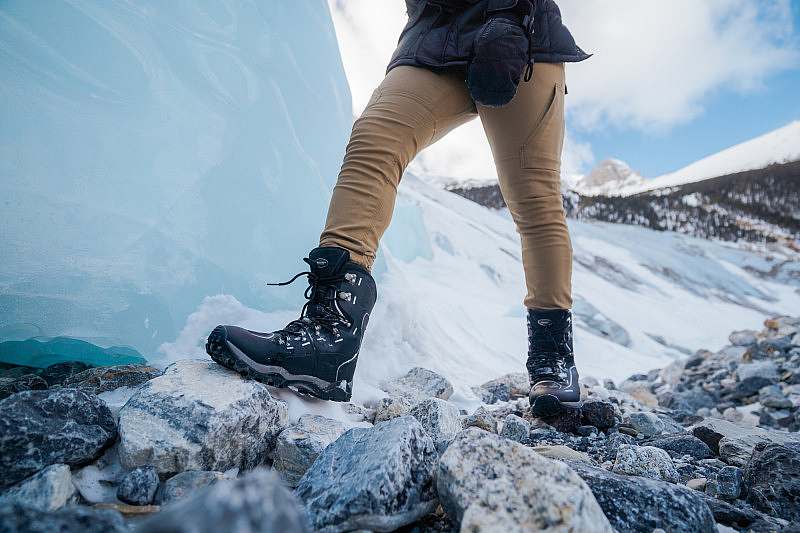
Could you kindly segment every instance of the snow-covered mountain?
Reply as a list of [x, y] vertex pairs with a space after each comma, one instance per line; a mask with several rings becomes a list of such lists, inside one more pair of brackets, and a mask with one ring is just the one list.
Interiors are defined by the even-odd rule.
[[641, 186], [645, 180], [639, 174], [633, 171], [627, 163], [617, 159], [607, 159], [599, 164], [588, 174], [584, 176], [572, 185], [571, 189], [583, 195], [607, 195], [616, 193], [617, 191]]

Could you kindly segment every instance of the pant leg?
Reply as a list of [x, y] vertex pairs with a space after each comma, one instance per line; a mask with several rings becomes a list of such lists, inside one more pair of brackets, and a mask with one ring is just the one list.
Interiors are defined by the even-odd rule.
[[515, 97], [508, 105], [498, 108], [478, 107], [478, 111], [490, 144], [499, 176], [501, 191], [521, 236], [523, 263], [527, 286], [526, 307], [542, 309], [569, 309], [572, 305], [571, 291], [572, 251], [560, 190], [560, 171], [564, 132], [565, 69], [563, 64], [536, 63], [532, 79], [528, 82], [521, 82]]
[[352, 260], [368, 268], [372, 266], [380, 239], [390, 223], [395, 202], [397, 189], [404, 170], [419, 151], [436, 141], [453, 128], [477, 116], [476, 110], [462, 77], [452, 73], [436, 73], [426, 69], [408, 66], [400, 66], [391, 70], [374, 93], [364, 112], [355, 122], [338, 179], [330, 203], [326, 224], [320, 239], [320, 246], [337, 246], [349, 250]]

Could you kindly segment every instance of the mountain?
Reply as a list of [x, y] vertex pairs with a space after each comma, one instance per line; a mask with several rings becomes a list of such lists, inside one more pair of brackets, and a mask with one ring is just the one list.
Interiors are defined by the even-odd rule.
[[634, 172], [625, 162], [615, 159], [609, 159], [602, 162], [593, 169], [589, 174], [582, 177], [574, 184], [571, 189], [581, 194], [590, 196], [597, 195], [608, 195], [622, 189], [630, 188], [634, 188], [642, 185], [645, 180], [639, 174]]

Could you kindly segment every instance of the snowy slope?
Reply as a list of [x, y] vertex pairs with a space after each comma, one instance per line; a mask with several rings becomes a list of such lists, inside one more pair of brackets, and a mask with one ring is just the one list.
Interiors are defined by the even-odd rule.
[[800, 160], [800, 121], [795, 121], [783, 127], [761, 136], [729, 148], [691, 164], [677, 171], [635, 184], [620, 187], [616, 192], [611, 190], [610, 194], [629, 195], [640, 192], [684, 184], [743, 171], [763, 168], [774, 163], [783, 163]]
[[33, 324], [44, 336], [71, 335], [102, 344], [131, 344], [148, 356], [164, 341], [174, 339], [186, 317], [207, 295], [230, 291], [252, 306], [278, 308], [299, 302], [298, 297], [279, 300], [264, 291], [263, 281], [282, 277], [316, 240], [352, 121], [351, 99], [326, 1], [282, 2], [155, 1], [111, 2], [96, 0], [41, 2], [9, 0], [0, 3], [0, 212], [0, 333], [16, 324]]
[[[440, 371], [456, 384], [456, 400], [464, 406], [475, 400], [468, 388], [506, 372], [524, 370], [526, 344], [523, 299], [524, 290], [518, 236], [506, 212], [491, 210], [427, 184], [409, 175], [401, 186], [395, 219], [384, 241], [378, 273], [379, 298], [360, 358], [355, 394], [361, 400], [381, 395], [377, 388], [380, 381], [419, 365]], [[697, 349], [722, 347], [730, 330], [758, 326], [767, 315], [800, 309], [800, 296], [793, 288], [760, 278], [748, 270], [766, 272], [775, 264], [751, 253], [717, 243], [630, 226], [570, 221], [576, 255], [574, 279], [577, 317], [576, 348], [584, 374], [617, 379], [663, 365]], [[203, 338], [216, 323], [240, 323], [253, 328], [274, 329], [294, 317], [296, 312], [265, 313], [242, 306], [232, 294], [211, 297], [190, 317], [177, 340], [162, 347], [166, 360], [202, 353]]]

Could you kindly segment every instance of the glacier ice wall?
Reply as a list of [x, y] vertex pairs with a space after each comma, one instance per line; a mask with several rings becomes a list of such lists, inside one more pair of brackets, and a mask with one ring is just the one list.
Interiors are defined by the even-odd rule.
[[58, 0], [51, 2], [6, 0], [0, 4], [0, 212], [0, 341], [32, 332], [44, 336], [69, 335], [105, 344], [129, 344], [149, 354], [164, 341], [174, 339], [185, 320], [207, 294], [232, 293], [252, 307], [275, 310], [293, 303], [280, 299], [297, 291], [264, 292], [263, 280], [278, 280], [301, 267], [297, 260], [315, 244], [352, 120], [351, 99], [326, 1], [287, 2], [228, 0], [106, 2], [101, 0]]

